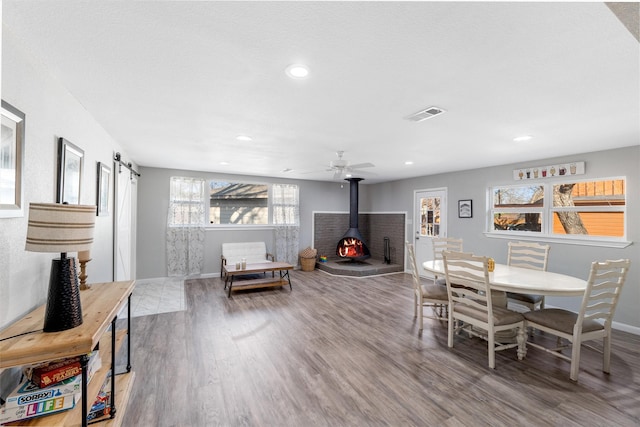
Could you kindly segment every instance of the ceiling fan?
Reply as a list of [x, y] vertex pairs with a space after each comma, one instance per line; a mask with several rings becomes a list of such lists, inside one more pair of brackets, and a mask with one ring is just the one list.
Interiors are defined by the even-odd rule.
[[343, 159], [344, 151], [336, 151], [337, 159], [338, 160], [334, 160], [329, 163], [329, 168], [325, 171], [333, 171], [334, 173], [333, 179], [347, 178], [356, 173], [364, 173], [358, 169], [374, 167], [375, 165], [371, 163], [364, 163], [352, 164], [347, 160]]

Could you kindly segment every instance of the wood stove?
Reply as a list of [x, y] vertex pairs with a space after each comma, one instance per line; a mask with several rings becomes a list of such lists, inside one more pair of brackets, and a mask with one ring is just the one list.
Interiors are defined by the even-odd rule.
[[358, 215], [359, 181], [364, 180], [361, 178], [345, 178], [350, 184], [350, 200], [349, 223], [349, 228], [337, 245], [336, 254], [340, 258], [354, 262], [361, 261], [370, 257], [370, 252], [365, 243], [363, 238], [358, 229]]

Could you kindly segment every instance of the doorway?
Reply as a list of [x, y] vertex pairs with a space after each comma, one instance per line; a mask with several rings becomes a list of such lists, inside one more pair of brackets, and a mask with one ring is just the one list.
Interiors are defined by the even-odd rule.
[[426, 277], [426, 273], [420, 267], [423, 262], [433, 259], [434, 257], [432, 245], [432, 239], [436, 237], [447, 237], [447, 188], [438, 188], [440, 189], [420, 190], [415, 191], [414, 204], [414, 239], [416, 259], [419, 269], [419, 274]]

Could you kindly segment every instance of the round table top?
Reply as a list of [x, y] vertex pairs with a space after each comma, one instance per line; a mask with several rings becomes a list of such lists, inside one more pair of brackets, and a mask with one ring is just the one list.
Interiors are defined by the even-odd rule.
[[[515, 293], [543, 295], [570, 296], [582, 296], [587, 286], [587, 281], [571, 276], [563, 274], [511, 266], [496, 263], [494, 271], [489, 273], [489, 280], [492, 289]], [[431, 260], [423, 263], [423, 268], [428, 271], [443, 276], [444, 274], [444, 264], [442, 260]]]

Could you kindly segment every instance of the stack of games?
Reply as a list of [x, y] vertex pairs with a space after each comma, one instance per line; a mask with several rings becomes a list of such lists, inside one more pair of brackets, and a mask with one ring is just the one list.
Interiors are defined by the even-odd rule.
[[[52, 414], [73, 408], [81, 399], [82, 376], [78, 358], [69, 358], [27, 367], [24, 371], [24, 379], [7, 398], [5, 403], [0, 409], [0, 424]], [[101, 360], [97, 350], [89, 354], [87, 382], [91, 379], [93, 375], [101, 366]]]

